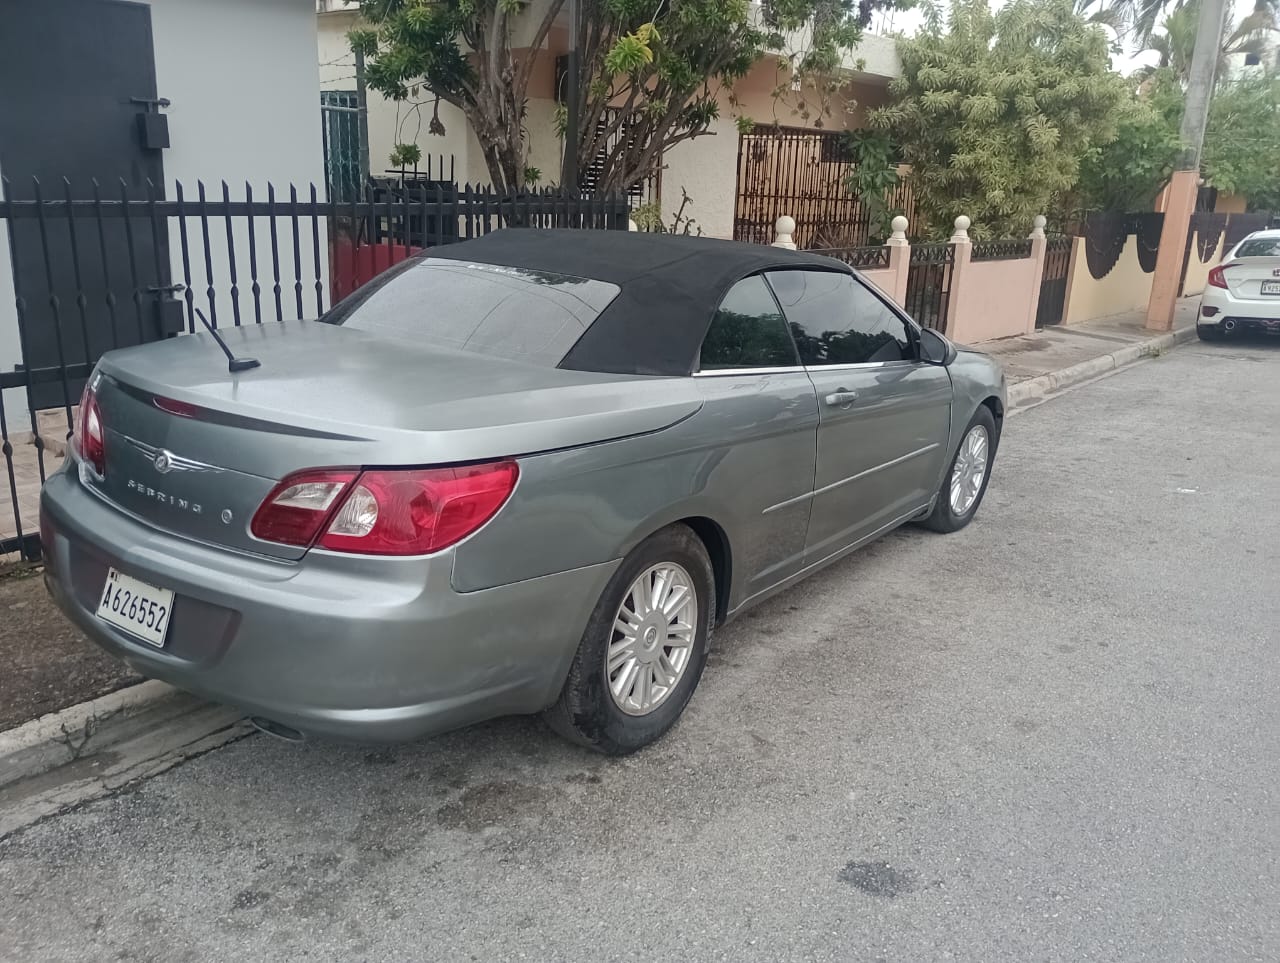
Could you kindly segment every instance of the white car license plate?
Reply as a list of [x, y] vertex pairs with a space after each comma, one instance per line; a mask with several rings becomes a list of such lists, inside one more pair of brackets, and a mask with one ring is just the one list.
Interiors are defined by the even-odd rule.
[[97, 612], [98, 617], [156, 647], [163, 647], [173, 606], [174, 592], [125, 575], [112, 568], [108, 572], [106, 583]]
[[1268, 281], [1263, 281], [1261, 287], [1261, 293], [1264, 295], [1280, 295], [1280, 280], [1270, 280]]

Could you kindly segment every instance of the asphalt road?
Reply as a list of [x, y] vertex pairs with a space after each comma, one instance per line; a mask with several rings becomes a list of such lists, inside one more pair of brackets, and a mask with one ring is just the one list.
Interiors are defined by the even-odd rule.
[[878, 960], [1275, 960], [1280, 958], [1280, 512], [1280, 345], [1185, 347], [1011, 418], [986, 503], [975, 525], [953, 537], [902, 531], [780, 597], [724, 632], [684, 721], [664, 742], [631, 759], [610, 762], [561, 743], [533, 720], [507, 720], [405, 748], [366, 750], [249, 739], [0, 843], [0, 956], [7, 960]]

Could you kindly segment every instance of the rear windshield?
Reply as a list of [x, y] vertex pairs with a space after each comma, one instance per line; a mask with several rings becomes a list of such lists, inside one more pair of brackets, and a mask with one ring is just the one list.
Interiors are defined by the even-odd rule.
[[1274, 238], [1256, 238], [1243, 241], [1235, 253], [1234, 257], [1280, 257], [1280, 237]]
[[617, 286], [606, 282], [501, 266], [430, 257], [406, 262], [339, 303], [321, 320], [390, 337], [553, 367], [557, 365], [620, 290]]

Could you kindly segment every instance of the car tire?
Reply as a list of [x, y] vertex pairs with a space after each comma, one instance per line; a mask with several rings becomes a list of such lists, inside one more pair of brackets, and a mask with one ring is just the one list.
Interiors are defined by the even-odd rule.
[[[590, 617], [558, 701], [543, 716], [554, 731], [572, 741], [611, 756], [633, 753], [662, 737], [681, 715], [700, 679], [705, 664], [710, 634], [715, 621], [715, 576], [707, 550], [696, 534], [684, 525], [672, 525], [647, 538], [628, 554], [607, 585]], [[636, 602], [638, 587], [647, 587], [650, 593], [670, 592], [668, 599], [693, 597], [693, 610], [682, 601], [674, 620], [653, 608], [641, 617]], [[678, 664], [674, 685], [663, 686], [660, 679], [669, 679]], [[670, 573], [660, 589], [657, 579], [664, 570]], [[618, 626], [625, 622], [633, 631], [629, 637]], [[644, 708], [645, 694], [653, 699], [652, 708]], [[611, 657], [615, 671], [609, 673]]]
[[[982, 501], [989, 481], [999, 439], [994, 417], [990, 408], [985, 405], [980, 405], [961, 436], [961, 440], [943, 478], [933, 509], [919, 524], [932, 531], [947, 533], [958, 531], [970, 523]], [[962, 489], [967, 488], [962, 497], [953, 498], [953, 489], [957, 480], [957, 466], [973, 465], [976, 454], [975, 447], [980, 444], [983, 454], [982, 474], [974, 490], [972, 483], [973, 475], [961, 470], [960, 484]]]
[[1218, 325], [1211, 325], [1197, 324], [1196, 330], [1199, 340], [1206, 342], [1219, 342], [1225, 339], [1225, 334]]

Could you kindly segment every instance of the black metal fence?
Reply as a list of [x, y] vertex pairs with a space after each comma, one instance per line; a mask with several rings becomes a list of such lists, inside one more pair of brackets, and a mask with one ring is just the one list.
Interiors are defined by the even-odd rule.
[[508, 226], [627, 229], [630, 208], [625, 197], [595, 198], [545, 191], [511, 197], [468, 185], [460, 189], [409, 182], [367, 186], [359, 198], [342, 202], [320, 199], [315, 186], [233, 190], [224, 182], [213, 193], [201, 182], [193, 193], [176, 183], [170, 199], [158, 187], [59, 183], [54, 193], [38, 181], [16, 186], [5, 179], [0, 204], [0, 229], [8, 232], [20, 357], [0, 357], [0, 426], [12, 519], [0, 500], [0, 555], [20, 551], [29, 559], [40, 554], [34, 517], [37, 490], [65, 449], [82, 384], [103, 352], [198, 330], [195, 308], [201, 308], [214, 325], [238, 325], [317, 316], [352, 290], [417, 250], [463, 240]]
[[810, 253], [820, 254], [843, 262], [853, 267], [860, 268], [887, 268], [890, 264], [889, 246], [866, 246], [860, 247], [814, 249]]
[[946, 332], [948, 319], [948, 307], [955, 247], [949, 243], [915, 245], [911, 246], [905, 308], [912, 317], [922, 325]]
[[1032, 242], [1028, 239], [1005, 239], [999, 240], [973, 242], [971, 250], [971, 260], [978, 261], [1009, 260], [1030, 258], [1032, 254]]

